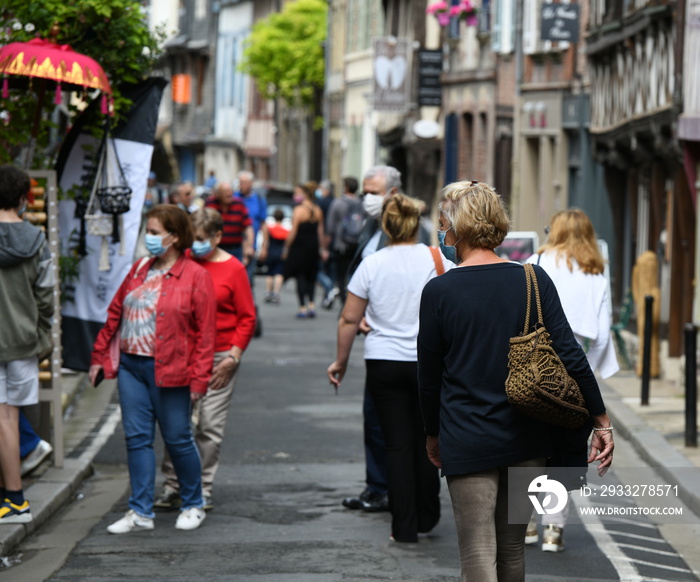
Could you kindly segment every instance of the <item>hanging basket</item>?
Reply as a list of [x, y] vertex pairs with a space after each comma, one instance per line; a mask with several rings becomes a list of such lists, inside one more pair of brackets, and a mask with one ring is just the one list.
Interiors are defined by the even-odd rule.
[[104, 165], [104, 156], [100, 154], [95, 181], [91, 193], [84, 211], [84, 218], [86, 225], [87, 233], [93, 236], [107, 237], [113, 235], [113, 217], [102, 210], [101, 205], [101, 200], [97, 194], [98, 190], [97, 185], [101, 177]]
[[100, 213], [93, 214], [86, 214], [85, 217], [87, 232], [89, 235], [107, 237], [113, 235], [113, 220], [112, 216], [107, 215]]
[[127, 182], [119, 160], [113, 140], [109, 135], [109, 130], [107, 126], [98, 155], [98, 163], [92, 189], [85, 211], [84, 220], [88, 234], [101, 237], [100, 257], [98, 267], [100, 271], [110, 270], [109, 247], [108, 236], [115, 243], [120, 243], [120, 255], [125, 253], [122, 234], [123, 230], [123, 214], [129, 211], [130, 200], [132, 191]]
[[98, 177], [97, 194], [102, 212], [112, 215], [120, 215], [129, 211], [132, 191], [127, 182], [122, 169], [113, 139], [106, 133], [102, 151], [102, 170]]

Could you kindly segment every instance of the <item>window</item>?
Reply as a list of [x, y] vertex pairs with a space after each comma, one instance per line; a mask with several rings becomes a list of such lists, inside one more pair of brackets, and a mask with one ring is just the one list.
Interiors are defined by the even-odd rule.
[[490, 0], [491, 8], [491, 15], [488, 22], [491, 26], [491, 38], [492, 50], [497, 53], [505, 54], [509, 54], [514, 51], [516, 0]]
[[523, 37], [522, 41], [524, 54], [533, 54], [542, 52], [540, 37], [540, 2], [537, 0], [523, 0]]
[[481, 7], [478, 14], [478, 33], [486, 33], [490, 32], [491, 26], [490, 27], [491, 17], [491, 0], [482, 0]]
[[370, 49], [372, 39], [377, 37], [382, 36], [384, 23], [382, 4], [374, 0], [349, 0], [347, 6], [347, 52], [351, 53]]

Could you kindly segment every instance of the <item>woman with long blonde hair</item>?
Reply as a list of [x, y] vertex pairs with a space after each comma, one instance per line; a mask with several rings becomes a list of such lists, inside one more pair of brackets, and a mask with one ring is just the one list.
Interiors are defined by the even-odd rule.
[[[574, 333], [574, 337], [584, 350], [591, 369], [598, 372], [605, 379], [619, 370], [618, 364], [610, 329], [611, 324], [608, 282], [604, 275], [605, 262], [599, 248], [594, 227], [586, 213], [577, 208], [571, 208], [557, 213], [551, 218], [547, 241], [528, 262], [539, 264], [551, 278], [558, 292], [564, 313]], [[562, 512], [543, 515], [542, 522], [544, 528], [541, 551], [558, 552], [564, 549], [563, 530], [568, 518], [568, 504]], [[534, 514], [526, 532], [526, 544], [536, 544], [539, 538]], [[554, 462], [566, 466], [565, 455]]]
[[604, 273], [604, 261], [598, 245], [594, 228], [588, 216], [581, 210], [576, 207], [556, 213], [552, 218], [547, 240], [538, 251], [540, 255], [548, 251], [553, 251], [556, 256], [557, 264], [561, 258], [565, 261], [570, 272], [574, 270], [574, 260], [582, 272], [595, 275]]
[[540, 265], [555, 283], [566, 316], [578, 342], [584, 347], [591, 368], [598, 371], [603, 378], [607, 378], [619, 370], [610, 330], [611, 320], [608, 282], [604, 275], [605, 264], [598, 245], [595, 230], [588, 216], [577, 207], [555, 213], [551, 220], [547, 241], [529, 261]]

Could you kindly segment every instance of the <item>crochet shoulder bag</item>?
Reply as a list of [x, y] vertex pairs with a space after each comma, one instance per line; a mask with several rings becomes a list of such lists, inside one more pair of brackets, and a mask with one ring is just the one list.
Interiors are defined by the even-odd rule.
[[[520, 413], [554, 425], [570, 428], [577, 428], [583, 425], [589, 416], [585, 401], [577, 384], [569, 375], [564, 365], [551, 345], [551, 339], [544, 325], [537, 278], [532, 264], [524, 264], [525, 270], [527, 294], [527, 305], [525, 323], [523, 333], [510, 339], [509, 362], [509, 371], [505, 385], [509, 403]], [[528, 333], [531, 315], [532, 291], [533, 286], [536, 303], [538, 320], [532, 331]]]

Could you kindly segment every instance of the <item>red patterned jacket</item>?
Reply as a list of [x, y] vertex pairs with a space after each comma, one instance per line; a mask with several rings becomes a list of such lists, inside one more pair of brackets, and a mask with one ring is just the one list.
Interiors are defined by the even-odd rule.
[[[212, 372], [214, 354], [216, 301], [211, 277], [206, 270], [183, 254], [163, 278], [160, 296], [157, 303], [154, 359], [156, 385], [164, 387], [174, 387], [189, 386], [192, 392], [206, 393], [208, 382]], [[108, 317], [94, 344], [91, 360], [91, 365], [102, 365], [106, 378], [116, 378], [119, 361], [119, 334], [124, 298], [134, 289], [143, 283], [150, 268], [156, 259], [152, 258], [144, 264], [140, 261], [134, 264], [115, 295], [108, 309]]]

